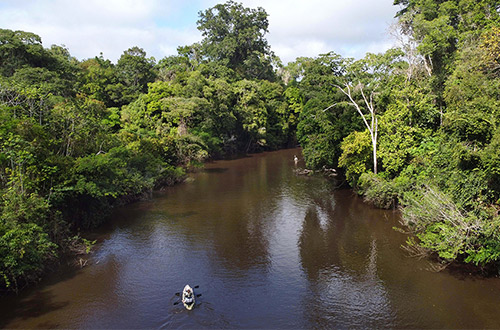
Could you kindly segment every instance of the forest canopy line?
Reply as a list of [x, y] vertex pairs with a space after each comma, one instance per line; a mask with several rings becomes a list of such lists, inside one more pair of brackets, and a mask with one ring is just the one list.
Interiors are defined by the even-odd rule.
[[87, 242], [73, 234], [79, 229], [99, 225], [113, 206], [149, 193], [156, 188], [182, 180], [188, 167], [197, 166], [207, 159], [280, 148], [301, 144], [308, 168], [339, 168], [350, 185], [379, 207], [403, 206], [404, 230], [410, 230], [416, 238], [408, 241], [414, 248], [437, 255], [444, 262], [459, 261], [484, 267], [500, 265], [500, 155], [499, 102], [500, 30], [498, 1], [451, 0], [395, 0], [401, 46], [380, 54], [368, 54], [358, 61], [332, 52], [312, 58], [301, 57], [285, 66], [273, 52], [265, 37], [268, 30], [268, 16], [263, 8], [251, 9], [230, 0], [199, 13], [198, 28], [204, 37], [200, 42], [178, 47], [178, 53], [156, 61], [138, 46], [125, 50], [116, 64], [100, 56], [79, 62], [62, 46], [43, 47], [40, 37], [34, 33], [0, 29], [0, 287], [14, 291], [37, 279], [47, 264], [61, 254]]

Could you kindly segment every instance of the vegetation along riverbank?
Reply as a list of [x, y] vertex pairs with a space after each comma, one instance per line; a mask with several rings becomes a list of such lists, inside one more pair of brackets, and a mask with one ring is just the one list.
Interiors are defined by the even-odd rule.
[[445, 263], [456, 261], [487, 268], [497, 267], [500, 260], [500, 158], [499, 154], [500, 136], [500, 38], [499, 5], [497, 1], [453, 0], [449, 1], [395, 0], [395, 15], [399, 18], [394, 30], [402, 45], [381, 54], [368, 54], [358, 61], [332, 52], [312, 58], [301, 57], [285, 66], [273, 53], [265, 37], [269, 25], [267, 12], [262, 8], [252, 9], [231, 1], [200, 12], [197, 24], [204, 38], [197, 43], [178, 47], [178, 54], [157, 61], [137, 46], [126, 50], [115, 64], [101, 56], [79, 61], [62, 46], [43, 47], [39, 36], [31, 32], [0, 30], [0, 284], [5, 290], [15, 290], [38, 279], [47, 264], [83, 240], [74, 235], [81, 229], [99, 225], [113, 206], [137, 198], [153, 189], [182, 180], [186, 169], [208, 159], [281, 148], [300, 143], [309, 169], [337, 168], [349, 184], [376, 206], [387, 208], [399, 205], [403, 211], [402, 229], [415, 235], [407, 242], [416, 252], [434, 254]]

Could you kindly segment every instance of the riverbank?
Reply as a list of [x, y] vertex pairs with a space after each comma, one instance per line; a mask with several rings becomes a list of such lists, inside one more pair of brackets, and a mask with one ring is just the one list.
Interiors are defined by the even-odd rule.
[[443, 269], [450, 267], [456, 270], [463, 267], [463, 273], [478, 274], [485, 276], [498, 276], [500, 272], [500, 224], [498, 214], [498, 205], [483, 202], [478, 199], [472, 203], [468, 207], [455, 201], [451, 195], [430, 181], [426, 183], [414, 180], [401, 181], [397, 179], [389, 180], [380, 175], [375, 175], [371, 173], [363, 173], [355, 185], [355, 190], [367, 203], [383, 209], [398, 208], [402, 215], [398, 230], [411, 234], [404, 247], [411, 255], [436, 261], [441, 265], [435, 269]]
[[[0, 233], [5, 232], [0, 237], [0, 249], [3, 267], [0, 271], [0, 296], [12, 292], [18, 293], [24, 289], [40, 281], [46, 274], [59, 266], [62, 260], [72, 260], [76, 267], [85, 265], [85, 257], [89, 252], [93, 242], [87, 240], [80, 235], [80, 231], [89, 230], [102, 225], [109, 217], [113, 209], [141, 200], [150, 198], [154, 189], [160, 189], [183, 181], [186, 177], [186, 169], [179, 167], [165, 167], [155, 172], [144, 172], [142, 176], [127, 184], [121, 183], [103, 188], [116, 193], [110, 194], [102, 192], [98, 193], [97, 185], [113, 179], [109, 177], [109, 172], [103, 171], [99, 177], [82, 177], [88, 183], [92, 182], [97, 184], [92, 192], [87, 189], [74, 189], [69, 184], [55, 192], [47, 199], [32, 195], [19, 206], [26, 207], [36, 201], [43, 204], [43, 208], [33, 210], [36, 221], [9, 227], [5, 225], [0, 227]], [[98, 155], [95, 157], [113, 157], [113, 152], [106, 155]], [[22, 219], [23, 215], [18, 213], [14, 215]], [[85, 166], [97, 165], [90, 163]], [[16, 208], [15, 204], [8, 207]], [[2, 214], [6, 215], [5, 207]], [[98, 165], [95, 171], [100, 171]]]

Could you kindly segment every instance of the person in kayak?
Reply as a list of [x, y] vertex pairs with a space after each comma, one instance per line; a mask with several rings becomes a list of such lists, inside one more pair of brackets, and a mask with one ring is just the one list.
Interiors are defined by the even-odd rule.
[[192, 304], [194, 299], [192, 290], [189, 288], [183, 292], [183, 302], [186, 304]]

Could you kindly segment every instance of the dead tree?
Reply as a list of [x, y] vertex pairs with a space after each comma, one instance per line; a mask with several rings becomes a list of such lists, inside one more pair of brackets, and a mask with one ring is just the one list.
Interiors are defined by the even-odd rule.
[[370, 125], [368, 122], [366, 116], [363, 112], [361, 108], [352, 96], [351, 87], [347, 84], [345, 84], [345, 89], [341, 88], [340, 86], [336, 85], [337, 88], [341, 91], [349, 98], [350, 102], [356, 109], [362, 118], [362, 119], [370, 134], [373, 150], [373, 170], [374, 174], [377, 174], [377, 144], [378, 124], [378, 120], [376, 116], [376, 111], [374, 106], [373, 99], [374, 93], [371, 91], [369, 101], [367, 98], [363, 90], [361, 83], [356, 87], [359, 88], [367, 109], [368, 109], [371, 120]]

